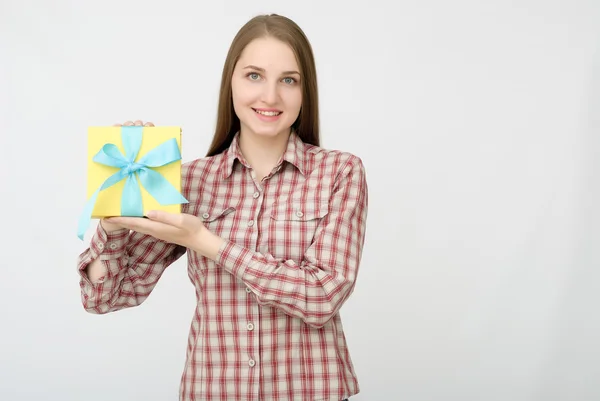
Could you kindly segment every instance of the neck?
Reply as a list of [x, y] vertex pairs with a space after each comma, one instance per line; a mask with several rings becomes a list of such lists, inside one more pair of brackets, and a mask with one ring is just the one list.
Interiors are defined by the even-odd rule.
[[282, 156], [286, 149], [289, 137], [291, 131], [283, 132], [273, 137], [267, 137], [256, 135], [247, 131], [241, 131], [239, 141], [240, 150], [246, 160], [253, 169], [265, 174], [269, 172], [277, 163]]

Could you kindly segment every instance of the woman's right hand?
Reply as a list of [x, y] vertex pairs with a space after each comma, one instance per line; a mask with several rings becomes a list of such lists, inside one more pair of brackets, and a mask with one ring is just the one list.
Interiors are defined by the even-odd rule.
[[139, 126], [154, 127], [154, 124], [151, 122], [144, 123], [144, 122], [140, 120], [136, 120], [135, 122], [131, 121], [126, 121], [126, 122], [122, 124], [118, 123], [112, 125], [114, 126]]
[[[109, 222], [104, 218], [100, 220], [100, 224], [106, 233], [115, 231], [124, 228], [120, 226]], [[144, 123], [144, 122], [140, 120], [134, 121], [127, 121], [122, 124], [118, 123], [112, 125], [115, 126], [139, 126], [154, 127], [154, 124], [151, 122]]]

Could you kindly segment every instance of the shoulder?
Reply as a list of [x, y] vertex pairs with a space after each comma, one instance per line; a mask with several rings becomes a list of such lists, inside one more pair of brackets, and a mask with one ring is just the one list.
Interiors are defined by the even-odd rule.
[[215, 185], [219, 183], [222, 176], [224, 158], [223, 154], [213, 156], [200, 158], [182, 163], [181, 168], [181, 186], [182, 192], [190, 204], [196, 204], [201, 202], [204, 196], [210, 196]]
[[[336, 149], [328, 149], [311, 145], [305, 146], [306, 154], [306, 159], [311, 161], [305, 164], [310, 166], [308, 173], [307, 182], [326, 193], [330, 199], [337, 199], [333, 202], [338, 202], [343, 199], [337, 206], [347, 207], [347, 201], [354, 202], [358, 202], [366, 208], [368, 196], [368, 188], [365, 167], [362, 159], [357, 155], [347, 151]], [[331, 197], [336, 193], [338, 197]]]
[[314, 172], [316, 170], [335, 174], [337, 178], [354, 172], [363, 175], [365, 174], [365, 167], [362, 159], [357, 155], [347, 151], [336, 149], [328, 149], [313, 145], [305, 144], [305, 153], [307, 160], [307, 164], [310, 170]]
[[205, 178], [212, 173], [216, 173], [220, 168], [223, 161], [224, 155], [223, 153], [214, 156], [204, 157], [182, 163], [182, 175], [183, 179], [200, 179]]

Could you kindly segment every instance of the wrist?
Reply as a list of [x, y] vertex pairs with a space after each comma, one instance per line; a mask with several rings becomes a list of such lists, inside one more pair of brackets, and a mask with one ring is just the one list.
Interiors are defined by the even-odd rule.
[[100, 220], [100, 224], [105, 233], [109, 234], [110, 233], [121, 230], [123, 228], [119, 226], [111, 223], [105, 220], [107, 219], [103, 218]]
[[219, 251], [221, 247], [225, 240], [219, 236], [213, 233], [205, 227], [203, 226], [199, 232], [197, 236], [197, 240], [193, 250], [199, 254], [212, 260], [216, 260]]

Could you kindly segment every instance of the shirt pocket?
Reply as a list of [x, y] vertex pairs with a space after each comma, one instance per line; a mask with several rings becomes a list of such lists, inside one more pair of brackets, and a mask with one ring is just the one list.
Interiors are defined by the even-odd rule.
[[291, 259], [299, 263], [306, 251], [314, 241], [315, 237], [318, 233], [320, 225], [329, 212], [329, 205], [325, 202], [316, 204], [305, 204], [298, 202], [286, 202], [274, 206], [270, 214], [269, 241], [269, 249], [272, 255], [277, 258]]

